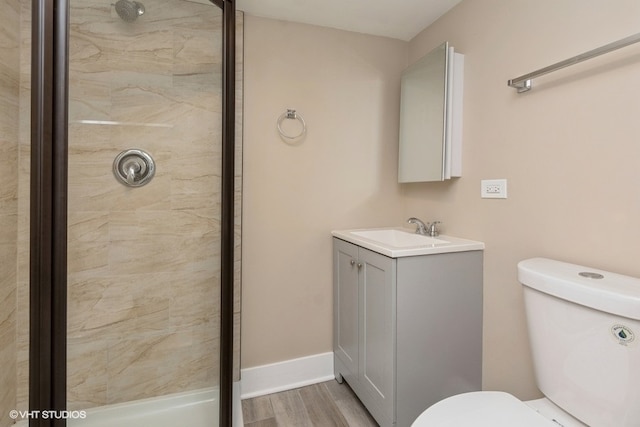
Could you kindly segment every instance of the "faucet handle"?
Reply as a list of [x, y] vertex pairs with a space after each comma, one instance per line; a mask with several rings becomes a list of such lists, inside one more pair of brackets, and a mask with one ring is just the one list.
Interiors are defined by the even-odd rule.
[[437, 225], [442, 223], [440, 222], [442, 221], [435, 221], [433, 222], [428, 224], [427, 229], [427, 234], [432, 237], [436, 237], [439, 235], [439, 231]]

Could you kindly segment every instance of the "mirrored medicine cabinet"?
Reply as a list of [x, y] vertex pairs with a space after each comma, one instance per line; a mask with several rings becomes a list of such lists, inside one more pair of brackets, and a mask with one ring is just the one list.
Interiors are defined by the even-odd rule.
[[401, 80], [401, 94], [398, 179], [399, 183], [439, 181], [461, 176], [462, 87], [463, 83], [464, 55], [454, 52], [454, 48], [446, 42], [430, 52], [403, 72]]

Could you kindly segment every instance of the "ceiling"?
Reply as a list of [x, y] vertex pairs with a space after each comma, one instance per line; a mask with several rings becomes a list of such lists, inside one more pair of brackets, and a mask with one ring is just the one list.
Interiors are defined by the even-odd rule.
[[328, 27], [357, 32], [388, 37], [408, 41], [462, 0], [237, 0], [237, 8], [251, 15]]

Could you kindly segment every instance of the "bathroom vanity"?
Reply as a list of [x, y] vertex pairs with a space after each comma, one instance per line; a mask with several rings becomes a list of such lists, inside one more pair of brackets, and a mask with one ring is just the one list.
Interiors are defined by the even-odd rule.
[[409, 427], [419, 414], [437, 401], [455, 394], [481, 389], [482, 353], [482, 264], [484, 244], [478, 242], [446, 236], [435, 238], [416, 235], [404, 229], [333, 231], [334, 335], [334, 369], [338, 382], [345, 380], [381, 426]]

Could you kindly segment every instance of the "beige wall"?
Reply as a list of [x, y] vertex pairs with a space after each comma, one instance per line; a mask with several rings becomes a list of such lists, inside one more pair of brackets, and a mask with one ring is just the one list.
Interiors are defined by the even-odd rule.
[[[401, 219], [400, 187], [396, 182], [397, 143], [400, 73], [406, 64], [407, 44], [403, 42], [324, 28], [245, 16], [245, 112], [244, 169], [242, 367], [246, 368], [307, 355], [330, 351], [332, 338], [331, 229], [397, 224]], [[309, 127], [306, 137], [295, 145], [286, 144], [276, 130], [277, 118], [288, 108], [298, 109]]]
[[[640, 46], [634, 46], [535, 80], [533, 91], [520, 95], [506, 85], [507, 80], [636, 33], [640, 8], [638, 1], [574, 0], [553, 1], [474, 0], [463, 2], [410, 43], [410, 63], [444, 40], [449, 40], [465, 57], [464, 132], [464, 177], [449, 184], [418, 184], [405, 187], [406, 212], [443, 220], [444, 232], [485, 241], [485, 266], [484, 385], [486, 389], [505, 389], [525, 398], [537, 396], [529, 354], [521, 288], [516, 277], [516, 262], [529, 257], [543, 256], [633, 275], [640, 276], [640, 266], [637, 261], [640, 232], [637, 221], [640, 216], [640, 147], [638, 143], [640, 100]], [[480, 179], [508, 178], [508, 200], [492, 200], [479, 198]]]
[[18, 142], [19, 66], [20, 62], [19, 39], [19, 2], [15, 0], [0, 0], [0, 83], [0, 183], [0, 257], [0, 427], [10, 426], [13, 422], [8, 416], [9, 411], [16, 407], [16, 386], [17, 382], [16, 365], [16, 311], [17, 289], [17, 244], [18, 230], [17, 223], [18, 201]]
[[[321, 28], [248, 17], [246, 33], [246, 97], [243, 333], [242, 362], [245, 368], [331, 350], [331, 263], [329, 230], [333, 229], [400, 224], [407, 216], [443, 220], [443, 232], [486, 242], [485, 267], [484, 388], [508, 390], [523, 398], [537, 397], [530, 360], [521, 289], [516, 276], [516, 262], [527, 257], [544, 256], [640, 276], [637, 255], [640, 169], [639, 116], [640, 106], [640, 46], [635, 46], [536, 80], [533, 92], [521, 95], [506, 86], [507, 80], [637, 32], [640, 4], [635, 0], [567, 0], [559, 1], [467, 0], [408, 43]], [[463, 177], [446, 183], [396, 185], [396, 165], [399, 71], [446, 39], [465, 55], [464, 136]], [[309, 123], [309, 135], [299, 146], [284, 145], [275, 131], [275, 119], [286, 108], [297, 108]], [[480, 200], [480, 179], [508, 178], [509, 200]]]

